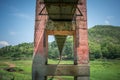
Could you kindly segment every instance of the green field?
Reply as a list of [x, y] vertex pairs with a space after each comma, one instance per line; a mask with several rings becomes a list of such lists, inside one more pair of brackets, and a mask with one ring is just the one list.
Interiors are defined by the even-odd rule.
[[[31, 60], [27, 60], [23, 61], [24, 60], [19, 61], [3, 60], [1, 60], [0, 63], [0, 80], [31, 80], [31, 66], [32, 62]], [[93, 61], [90, 61], [90, 80], [120, 80], [120, 60], [105, 60], [107, 61], [101, 60], [97, 60]], [[73, 64], [73, 62], [71, 61], [61, 61], [60, 65], [61, 64]], [[15, 71], [11, 72], [13, 71], [9, 72], [5, 70], [7, 69], [11, 66], [11, 67], [15, 67], [14, 69]], [[57, 64], [57, 60], [49, 60], [48, 63], [51, 64]], [[63, 79], [67, 77], [62, 77], [62, 79], [59, 75], [57, 78], [56, 76], [54, 80], [65, 80]], [[66, 80], [73, 80], [73, 78], [69, 76], [68, 75]], [[15, 77], [14, 78], [14, 79], [11, 78]]]

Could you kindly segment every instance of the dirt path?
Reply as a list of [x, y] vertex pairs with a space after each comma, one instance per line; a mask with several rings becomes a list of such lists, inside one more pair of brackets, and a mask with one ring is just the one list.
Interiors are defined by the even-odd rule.
[[16, 67], [15, 64], [14, 64], [7, 62], [3, 62], [8, 65], [9, 65], [10, 69], [12, 67]]

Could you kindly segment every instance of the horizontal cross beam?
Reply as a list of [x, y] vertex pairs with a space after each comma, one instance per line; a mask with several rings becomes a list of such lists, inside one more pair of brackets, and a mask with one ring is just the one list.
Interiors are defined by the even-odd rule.
[[48, 35], [74, 35], [75, 31], [57, 31], [53, 30], [55, 31], [51, 30], [48, 30], [46, 31]]
[[42, 74], [40, 75], [47, 76], [89, 76], [90, 72], [89, 74], [89, 66], [87, 65], [41, 65], [40, 67], [40, 71], [38, 71]]

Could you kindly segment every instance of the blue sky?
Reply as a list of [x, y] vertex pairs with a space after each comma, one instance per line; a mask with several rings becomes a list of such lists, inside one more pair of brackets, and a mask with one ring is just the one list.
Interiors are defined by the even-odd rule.
[[[35, 8], [36, 0], [0, 0], [0, 47], [8, 45], [16, 45], [20, 43], [27, 42], [33, 42], [34, 38], [34, 26], [35, 12]], [[119, 17], [120, 11], [120, 0], [87, 0], [87, 6], [88, 24], [88, 28], [93, 27], [95, 25], [111, 25], [120, 26], [120, 15]]]

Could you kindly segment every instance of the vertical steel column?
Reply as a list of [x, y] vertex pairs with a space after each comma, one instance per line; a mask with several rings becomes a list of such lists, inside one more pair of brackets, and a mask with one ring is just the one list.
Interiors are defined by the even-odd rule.
[[[86, 0], [79, 0], [81, 1], [80, 4], [77, 5], [78, 9], [81, 11], [82, 15], [83, 16], [77, 16], [76, 19], [76, 26], [77, 24], [76, 29], [76, 39], [75, 39], [76, 41], [75, 46], [75, 50], [76, 54], [75, 57], [76, 55], [75, 59], [75, 61], [76, 59], [75, 64], [80, 65], [89, 66], [89, 57], [88, 42], [88, 37], [87, 22], [87, 13], [86, 4]], [[77, 80], [89, 80], [89, 76], [78, 76], [74, 79]], [[75, 12], [78, 14], [79, 12], [80, 11]]]
[[[32, 70], [32, 80], [45, 80], [46, 77], [42, 75], [44, 74], [39, 72], [44, 72], [44, 68], [41, 66], [44, 66], [46, 64], [47, 60], [47, 55], [45, 51], [46, 51], [46, 42], [45, 37], [46, 39], [45, 34], [45, 28], [46, 24], [47, 16], [43, 15], [45, 16], [41, 15], [39, 15], [39, 14], [43, 8], [44, 6], [44, 4], [40, 4], [40, 0], [37, 0], [36, 3], [36, 11], [35, 24], [34, 39], [34, 53], [33, 57]], [[45, 13], [47, 11], [44, 10], [41, 12]]]

